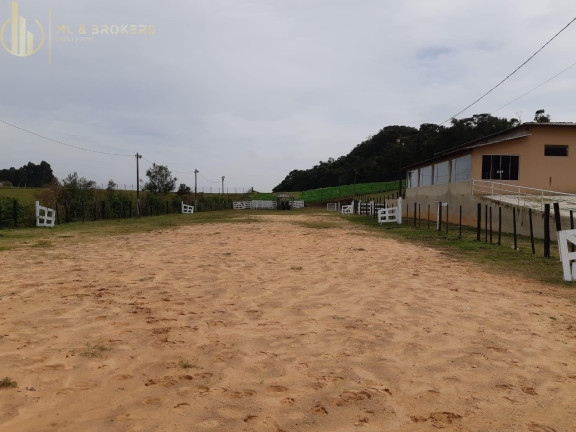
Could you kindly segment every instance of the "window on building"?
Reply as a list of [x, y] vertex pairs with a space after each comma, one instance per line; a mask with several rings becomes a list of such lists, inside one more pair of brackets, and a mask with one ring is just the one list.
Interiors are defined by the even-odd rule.
[[545, 150], [544, 152], [545, 156], [568, 156], [568, 146], [566, 145], [545, 145]]
[[519, 156], [515, 155], [482, 155], [482, 179], [493, 180], [518, 180], [519, 168]]
[[445, 161], [447, 162], [442, 162], [434, 165], [434, 184], [447, 184], [450, 178], [450, 174], [449, 170], [450, 168], [449, 161]]
[[433, 181], [432, 174], [432, 166], [427, 166], [420, 169], [420, 186], [428, 186], [432, 185], [432, 179]]
[[418, 170], [411, 170], [413, 171], [408, 171], [408, 177], [407, 179], [408, 183], [407, 187], [410, 188], [414, 188], [419, 186], [418, 177]]
[[471, 176], [471, 155], [467, 155], [453, 160], [451, 161], [452, 165], [451, 174], [451, 182], [457, 182], [470, 180]]

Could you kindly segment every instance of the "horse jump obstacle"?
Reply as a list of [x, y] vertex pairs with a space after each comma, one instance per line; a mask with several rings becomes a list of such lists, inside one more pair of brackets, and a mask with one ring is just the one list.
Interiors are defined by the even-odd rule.
[[184, 214], [193, 214], [194, 210], [194, 206], [189, 205], [185, 204], [182, 200], [181, 207], [181, 213]]
[[402, 225], [402, 198], [398, 198], [396, 207], [391, 207], [377, 210], [378, 224], [386, 223], [395, 222]]
[[576, 230], [563, 230], [558, 232], [558, 242], [560, 257], [562, 263], [564, 280], [573, 282], [576, 281], [576, 252], [569, 252], [568, 247], [569, 243], [576, 245]]
[[[233, 209], [237, 210], [250, 209], [277, 209], [277, 201], [267, 200], [253, 200], [251, 201], [247, 201], [233, 202]], [[293, 209], [304, 208], [304, 201], [290, 201], [290, 207]]]
[[342, 205], [340, 210], [343, 215], [349, 215], [354, 214], [355, 204], [353, 200], [352, 203], [349, 205], [344, 205], [343, 207]]
[[56, 216], [56, 210], [52, 209], [46, 207], [40, 206], [39, 201], [36, 201], [35, 205], [36, 209], [36, 227], [48, 227], [53, 228], [55, 224]]
[[327, 203], [327, 211], [333, 211], [337, 212], [340, 211], [340, 203]]

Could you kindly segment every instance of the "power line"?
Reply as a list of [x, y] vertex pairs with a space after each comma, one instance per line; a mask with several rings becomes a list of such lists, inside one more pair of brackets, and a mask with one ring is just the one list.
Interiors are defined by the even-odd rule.
[[559, 76], [573, 67], [576, 66], [576, 62], [575, 62], [558, 73], [551, 77], [546, 80], [537, 86], [528, 91], [502, 106], [492, 112], [491, 114], [495, 113], [522, 98], [526, 96]]
[[2, 123], [6, 125], [19, 130], [35, 136], [58, 144], [84, 151], [111, 156], [131, 157], [135, 156], [132, 154], [123, 154], [107, 152], [100, 151], [74, 145], [61, 141], [45, 136], [35, 132], [16, 125], [7, 121], [0, 119], [0, 123]]
[[[539, 49], [526, 60], [511, 73], [502, 80], [496, 85], [486, 92], [480, 97], [463, 109], [438, 125], [441, 126], [464, 112], [476, 104], [501, 85], [506, 81], [537, 55], [541, 51], [573, 23], [576, 21], [576, 17], [575, 17], [551, 38]], [[523, 97], [552, 80], [572, 67], [576, 65], [574, 64], [552, 77], [533, 89], [494, 111], [492, 112], [496, 112]], [[406, 139], [424, 135], [432, 134], [432, 131], [428, 132], [419, 132], [412, 135], [399, 137], [399, 139]]]
[[221, 183], [218, 181], [214, 181], [209, 179], [204, 176], [199, 172], [200, 176], [205, 180], [211, 183]]
[[541, 51], [548, 45], [558, 36], [572, 24], [576, 20], [576, 16], [565, 26], [559, 31], [540, 48], [512, 72], [497, 84], [485, 93], [480, 97], [466, 107], [440, 124], [440, 126], [461, 114], [476, 104], [501, 85], [506, 81], [537, 55]]

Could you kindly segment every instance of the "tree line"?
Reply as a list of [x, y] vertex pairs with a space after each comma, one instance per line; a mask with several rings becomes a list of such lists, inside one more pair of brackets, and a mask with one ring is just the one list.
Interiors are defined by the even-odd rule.
[[[476, 114], [470, 117], [461, 119], [452, 119], [449, 126], [425, 123], [418, 128], [399, 125], [386, 126], [377, 133], [354, 147], [351, 152], [336, 159], [330, 158], [326, 161], [321, 161], [312, 168], [304, 170], [293, 170], [274, 188], [272, 192], [289, 191], [299, 191], [350, 184], [398, 180], [400, 176], [404, 177], [405, 172], [400, 168], [434, 157], [435, 153], [520, 125], [520, 120], [495, 117], [489, 114]], [[543, 109], [536, 111], [534, 122], [550, 122], [550, 118]]]
[[0, 169], [0, 183], [7, 183], [11, 186], [24, 187], [42, 187], [52, 182], [55, 178], [51, 167], [49, 163], [43, 161], [37, 165], [31, 162], [17, 169], [13, 167], [6, 169]]

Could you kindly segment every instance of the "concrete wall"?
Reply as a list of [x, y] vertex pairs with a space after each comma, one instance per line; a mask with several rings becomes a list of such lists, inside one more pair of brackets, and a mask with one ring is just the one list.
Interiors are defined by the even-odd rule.
[[[459, 209], [462, 205], [462, 224], [468, 226], [477, 227], [477, 205], [481, 203], [482, 213], [482, 230], [485, 226], [485, 218], [486, 206], [492, 209], [493, 230], [498, 231], [498, 207], [502, 207], [502, 231], [506, 233], [513, 233], [513, 206], [509, 204], [499, 203], [489, 199], [472, 195], [471, 190], [472, 186], [471, 181], [407, 189], [403, 207], [404, 217], [414, 218], [414, 204], [420, 207], [420, 215], [424, 221], [428, 216], [428, 205], [430, 205], [430, 219], [435, 222], [437, 218], [437, 201], [448, 202], [448, 213], [450, 223], [457, 224], [459, 220]], [[529, 217], [528, 208], [516, 207], [516, 215], [517, 231], [519, 235], [530, 236]], [[533, 210], [532, 213], [534, 236], [541, 239], [544, 237], [544, 212]], [[550, 221], [551, 240], [555, 241], [556, 237], [555, 222], [552, 207]], [[568, 217], [563, 217], [562, 222], [562, 229], [570, 229], [570, 222]], [[443, 221], [446, 221], [446, 208], [443, 208]]]

